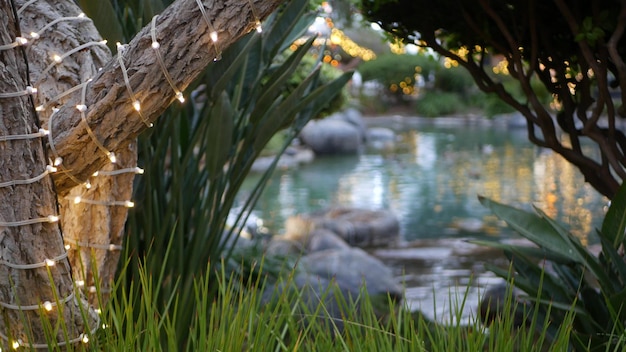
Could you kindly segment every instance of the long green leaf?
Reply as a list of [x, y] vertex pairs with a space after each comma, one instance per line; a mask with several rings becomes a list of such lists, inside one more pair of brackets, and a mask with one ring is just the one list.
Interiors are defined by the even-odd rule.
[[616, 250], [621, 244], [626, 245], [625, 241], [626, 221], [626, 181], [620, 187], [611, 202], [611, 204], [602, 224], [601, 235], [607, 238]]
[[573, 261], [584, 264], [584, 260], [569, 241], [564, 240], [558, 231], [553, 227], [551, 223], [542, 218], [541, 216], [490, 200], [479, 195], [479, 201], [501, 219], [505, 221], [511, 228], [527, 239], [538, 245], [540, 247], [553, 252], [561, 256], [570, 257]]

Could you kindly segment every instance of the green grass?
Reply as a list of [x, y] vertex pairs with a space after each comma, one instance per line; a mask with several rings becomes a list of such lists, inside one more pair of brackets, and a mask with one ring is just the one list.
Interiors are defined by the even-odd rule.
[[[337, 299], [342, 321], [330, 319], [327, 306], [322, 303], [310, 305], [301, 290], [291, 289], [275, 290], [274, 298], [269, 301], [264, 300], [263, 290], [277, 286], [267, 281], [262, 264], [254, 276], [243, 279], [239, 276], [230, 276], [218, 266], [207, 265], [206, 276], [194, 279], [194, 297], [182, 296], [175, 293], [169, 296], [166, 310], [158, 310], [155, 297], [159, 295], [159, 283], [173, 279], [139, 268], [140, 280], [123, 287], [118, 286], [107, 306], [102, 309], [100, 327], [87, 343], [74, 346], [70, 350], [93, 351], [377, 351], [568, 351], [574, 309], [570, 311], [562, 322], [552, 322], [536, 308], [527, 312], [528, 324], [518, 329], [513, 327], [513, 316], [505, 314], [487, 328], [476, 318], [471, 318], [469, 323], [460, 323], [462, 307], [478, 303], [468, 301], [467, 294], [459, 299], [451, 298], [447, 304], [453, 308], [446, 320], [452, 322], [445, 325], [431, 321], [418, 312], [413, 312], [390, 301], [385, 314], [381, 318], [379, 307], [375, 310], [365, 291], [353, 299], [348, 299], [331, 289], [321, 292], [318, 302], [324, 302], [327, 295]], [[176, 333], [179, 329], [176, 312], [185, 300], [195, 300], [196, 310], [185, 341], [180, 341]], [[282, 280], [283, 287], [291, 287], [292, 273], [286, 273]], [[211, 296], [209, 280], [217, 280], [218, 294]], [[550, 336], [546, 327], [557, 324], [556, 335]], [[123, 270], [118, 282], [126, 284]], [[508, 298], [505, 304], [510, 307], [512, 300]], [[217, 269], [217, 275], [208, 275]]]

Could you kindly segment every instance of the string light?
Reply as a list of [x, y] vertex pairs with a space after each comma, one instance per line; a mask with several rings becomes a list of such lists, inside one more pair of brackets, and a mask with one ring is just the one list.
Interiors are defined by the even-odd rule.
[[[50, 216], [39, 218], [29, 219], [18, 221], [8, 222], [0, 221], [0, 227], [16, 227], [23, 226], [40, 223], [53, 223], [58, 222], [59, 218], [58, 216], [54, 215], [48, 215]], [[1, 259], [0, 263], [2, 263]]]
[[262, 27], [261, 22], [258, 15], [257, 16], [256, 10], [253, 5], [252, 0], [248, 0], [248, 3], [252, 12], [253, 16], [255, 20], [255, 28], [258, 33], [262, 33]]
[[149, 128], [153, 127], [153, 123], [146, 120], [141, 112], [141, 106], [139, 100], [135, 96], [134, 92], [131, 88], [126, 68], [124, 62], [123, 57], [123, 53], [125, 46], [118, 42], [116, 43], [118, 54], [118, 60], [123, 76], [125, 84], [132, 102], [132, 106], [137, 112], [145, 125]]
[[40, 77], [37, 82], [38, 83], [46, 77], [47, 72], [57, 65], [61, 63], [64, 59], [73, 54], [90, 47], [99, 45], [100, 46], [106, 47], [107, 41], [103, 40], [101, 41], [91, 41], [80, 45], [66, 52], [61, 55], [57, 54], [52, 54], [52, 60], [53, 62], [49, 65], [41, 72]]
[[83, 85], [81, 92], [81, 103], [76, 105], [76, 109], [80, 112], [81, 117], [81, 121], [84, 123], [86, 131], [92, 140], [96, 145], [99, 149], [105, 153], [112, 163], [116, 163], [117, 159], [114, 153], [109, 151], [102, 143], [98, 140], [93, 131], [90, 127], [87, 121], [85, 112], [87, 111], [87, 107], [85, 104], [86, 89], [87, 85]]
[[66, 304], [75, 298], [75, 293], [71, 292], [68, 296], [58, 302], [45, 301], [39, 304], [33, 305], [17, 305], [0, 302], [0, 306], [1, 306], [7, 309], [25, 311], [31, 311], [38, 310], [42, 308], [49, 312], [51, 311], [60, 304]]
[[110, 244], [103, 244], [83, 242], [66, 238], [64, 240], [66, 244], [65, 246], [66, 250], [75, 249], [77, 250], [83, 248], [91, 248], [101, 250], [114, 251], [118, 251], [123, 250], [123, 246], [109, 243]]
[[27, 86], [24, 90], [15, 92], [5, 93], [0, 93], [0, 98], [11, 98], [24, 96], [29, 95], [33, 95], [37, 93], [37, 88], [31, 87], [32, 86]]
[[102, 200], [86, 199], [79, 196], [71, 198], [65, 198], [71, 200], [72, 200], [74, 204], [80, 204], [80, 203], [92, 205], [113, 206], [123, 206], [129, 208], [134, 207], [134, 202], [130, 201], [110, 201]]
[[142, 174], [146, 171], [144, 169], [137, 167], [133, 167], [131, 168], [126, 168], [114, 170], [100, 170], [93, 173], [92, 176], [96, 177], [99, 176], [110, 176], [122, 174], [127, 173]]
[[12, 180], [0, 183], [0, 188], [8, 187], [18, 185], [22, 185], [34, 183], [42, 179], [46, 176], [57, 171], [57, 168], [51, 165], [47, 165], [45, 170], [40, 174], [32, 178], [21, 180]]
[[197, 3], [200, 10], [203, 18], [206, 23], [208, 28], [210, 32], [210, 37], [211, 39], [216, 52], [216, 56], [213, 61], [217, 61], [221, 59], [221, 51], [218, 46], [217, 44], [218, 38], [218, 33], [213, 26], [210, 21], [202, 3], [201, 0], [196, 0], [196, 4]]
[[26, 38], [17, 36], [19, 37], [14, 38], [16, 39], [11, 43], [3, 45], [0, 45], [0, 51], [3, 51], [12, 49], [21, 46], [25, 45], [29, 42]]
[[0, 136], [0, 142], [8, 141], [13, 140], [21, 140], [32, 139], [47, 136], [49, 133], [49, 131], [44, 129], [39, 129], [38, 132], [27, 134], [10, 135], [4, 136]]
[[157, 40], [156, 35], [156, 20], [157, 16], [153, 16], [151, 23], [151, 32], [152, 44], [151, 46], [154, 50], [157, 60], [162, 71], [164, 75], [170, 86], [175, 93], [175, 97], [179, 100], [180, 103], [184, 103], [185, 100], [181, 91], [178, 90], [167, 70], [161, 55], [160, 50], [159, 52], [160, 45]]

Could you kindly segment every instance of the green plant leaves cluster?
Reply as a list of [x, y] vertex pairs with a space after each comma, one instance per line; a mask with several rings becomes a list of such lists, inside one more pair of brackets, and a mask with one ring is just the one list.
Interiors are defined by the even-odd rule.
[[[243, 277], [250, 273], [240, 269], [242, 261], [253, 267], [254, 257], [232, 258], [238, 235], [272, 171], [273, 165], [263, 176], [243, 204], [236, 204], [238, 191], [256, 158], [271, 138], [280, 130], [285, 130], [288, 136], [279, 154], [283, 152], [291, 141], [308, 121], [316, 116], [343, 88], [352, 75], [348, 72], [329, 82], [320, 79], [320, 64], [313, 66], [308, 73], [295, 87], [291, 79], [314, 41], [312, 37], [284, 58], [285, 52], [296, 39], [303, 36], [314, 16], [308, 12], [307, 0], [294, 0], [287, 3], [263, 24], [263, 34], [251, 33], [223, 52], [221, 60], [212, 64], [194, 85], [189, 102], [183, 107], [172, 107], [161, 118], [154, 130], [140, 139], [140, 158], [146, 172], [138, 181], [135, 197], [137, 208], [129, 217], [126, 246], [130, 261], [127, 278], [130, 283], [140, 276], [136, 269], [143, 266], [147, 272], [162, 273], [155, 280], [160, 289], [154, 299], [159, 314], [171, 314], [176, 323], [176, 339], [183, 346], [187, 337], [189, 324], [198, 308], [194, 299], [194, 278], [201, 277], [211, 261], [213, 268], [219, 268], [222, 262]], [[174, 294], [177, 298], [177, 307], [168, 309], [167, 303]], [[233, 224], [226, 222], [236, 205]], [[215, 298], [215, 287], [207, 290]]]
[[563, 320], [568, 314], [574, 313], [570, 344], [577, 350], [609, 350], [625, 344], [622, 335], [626, 318], [626, 265], [623, 252], [626, 244], [624, 232], [626, 228], [626, 185], [622, 185], [612, 202], [600, 229], [597, 234], [601, 242], [601, 252], [595, 255], [561, 224], [550, 218], [538, 209], [533, 213], [521, 210], [481, 197], [479, 201], [522, 236], [534, 243], [536, 247], [523, 246], [486, 241], [475, 241], [478, 243], [503, 249], [510, 261], [514, 270], [513, 276], [508, 270], [493, 266], [489, 267], [493, 272], [508, 280], [528, 294], [528, 299], [538, 306], [540, 312], [549, 317], [552, 324], [546, 327], [548, 337], [557, 335], [558, 322]]

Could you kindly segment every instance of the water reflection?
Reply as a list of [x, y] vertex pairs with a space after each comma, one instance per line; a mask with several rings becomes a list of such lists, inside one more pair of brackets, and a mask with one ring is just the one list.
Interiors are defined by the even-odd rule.
[[256, 208], [272, 229], [279, 232], [286, 217], [335, 205], [371, 208], [390, 208], [400, 217], [403, 238], [407, 241], [426, 239], [470, 236], [512, 236], [478, 201], [477, 195], [482, 195], [504, 203], [528, 209], [533, 205], [568, 225], [574, 233], [586, 242], [588, 235], [600, 224], [606, 200], [590, 187], [574, 167], [554, 153], [532, 146], [520, 132], [494, 128], [474, 127], [444, 127], [423, 126], [400, 133], [402, 145], [392, 153], [368, 153], [358, 156], [319, 158], [313, 163], [296, 170], [276, 171]]
[[525, 132], [475, 126], [445, 127], [422, 125], [411, 129], [400, 128], [401, 145], [392, 152], [367, 153], [357, 156], [320, 158], [295, 170], [280, 170], [275, 173], [256, 207], [258, 214], [274, 233], [280, 232], [287, 217], [301, 213], [306, 213], [336, 205], [375, 209], [390, 208], [399, 217], [404, 244], [401, 248], [377, 249], [373, 253], [395, 268], [398, 275], [407, 284], [406, 296], [410, 304], [421, 309], [428, 315], [445, 316], [449, 293], [468, 294], [468, 302], [476, 303], [482, 288], [496, 279], [482, 267], [485, 262], [507, 265], [500, 253], [469, 245], [462, 239], [473, 238], [511, 238], [516, 236], [479, 203], [476, 195], [482, 195], [500, 202], [531, 210], [533, 205], [562, 222], [585, 243], [597, 241], [590, 234], [600, 226], [607, 200], [588, 185], [576, 168], [552, 152], [532, 146], [527, 140]]

